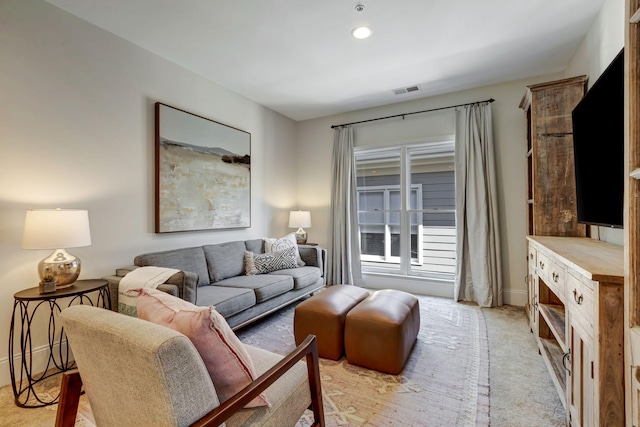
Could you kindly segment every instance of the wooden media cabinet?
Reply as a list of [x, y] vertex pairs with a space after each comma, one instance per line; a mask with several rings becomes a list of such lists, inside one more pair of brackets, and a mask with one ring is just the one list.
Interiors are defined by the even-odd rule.
[[539, 349], [567, 412], [567, 424], [571, 426], [623, 426], [625, 422], [624, 335], [624, 248], [585, 237], [528, 236], [528, 279], [532, 293], [530, 304], [531, 311], [530, 324], [538, 343]]

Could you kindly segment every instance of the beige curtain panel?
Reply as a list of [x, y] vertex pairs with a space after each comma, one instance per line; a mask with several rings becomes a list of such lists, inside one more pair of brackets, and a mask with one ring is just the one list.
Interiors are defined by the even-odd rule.
[[496, 182], [491, 109], [491, 103], [482, 103], [469, 105], [456, 110], [455, 164], [456, 182], [456, 223], [457, 253], [454, 297], [456, 301], [475, 301], [482, 307], [502, 306], [502, 283]]
[[362, 286], [362, 281], [359, 240], [356, 195], [356, 172], [353, 151], [354, 146], [353, 129], [349, 127], [339, 127], [334, 130], [334, 142], [332, 168], [332, 190], [330, 224], [330, 236], [328, 244], [327, 284], [349, 284]]

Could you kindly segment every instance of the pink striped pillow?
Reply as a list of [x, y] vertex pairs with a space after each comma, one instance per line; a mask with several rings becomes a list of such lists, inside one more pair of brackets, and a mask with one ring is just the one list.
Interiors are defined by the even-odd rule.
[[[136, 304], [139, 318], [168, 327], [184, 334], [190, 339], [200, 354], [211, 377], [221, 404], [249, 384], [256, 378], [255, 369], [248, 353], [222, 316], [212, 307], [200, 307], [161, 291], [151, 288], [141, 288], [136, 299]], [[244, 407], [271, 406], [263, 393]]]

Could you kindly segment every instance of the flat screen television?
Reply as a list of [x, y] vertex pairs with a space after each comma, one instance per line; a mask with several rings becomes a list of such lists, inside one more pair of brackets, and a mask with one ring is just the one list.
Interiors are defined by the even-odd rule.
[[618, 228], [623, 228], [624, 168], [624, 55], [622, 50], [592, 86], [572, 112], [576, 187], [577, 217], [578, 223]]

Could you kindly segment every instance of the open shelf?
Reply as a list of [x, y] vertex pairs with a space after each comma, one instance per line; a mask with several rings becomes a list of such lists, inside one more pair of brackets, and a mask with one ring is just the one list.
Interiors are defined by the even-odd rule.
[[541, 304], [539, 306], [540, 313], [544, 318], [549, 328], [556, 339], [562, 351], [566, 351], [565, 320], [565, 309], [563, 305], [553, 304]]
[[[542, 355], [549, 372], [561, 398], [564, 399], [566, 386], [566, 370], [563, 365], [563, 359], [568, 347], [566, 342], [565, 323], [565, 306], [558, 301], [556, 297], [548, 288], [539, 294], [541, 301], [538, 306], [539, 317], [538, 320], [538, 341], [541, 355]], [[545, 288], [544, 284], [541, 279], [539, 283], [541, 287]], [[566, 407], [566, 403], [563, 399], [563, 403]]]
[[540, 338], [539, 341], [540, 350], [546, 365], [550, 368], [551, 378], [558, 391], [559, 396], [566, 409], [566, 370], [562, 364], [564, 354], [558, 343], [552, 338]]

